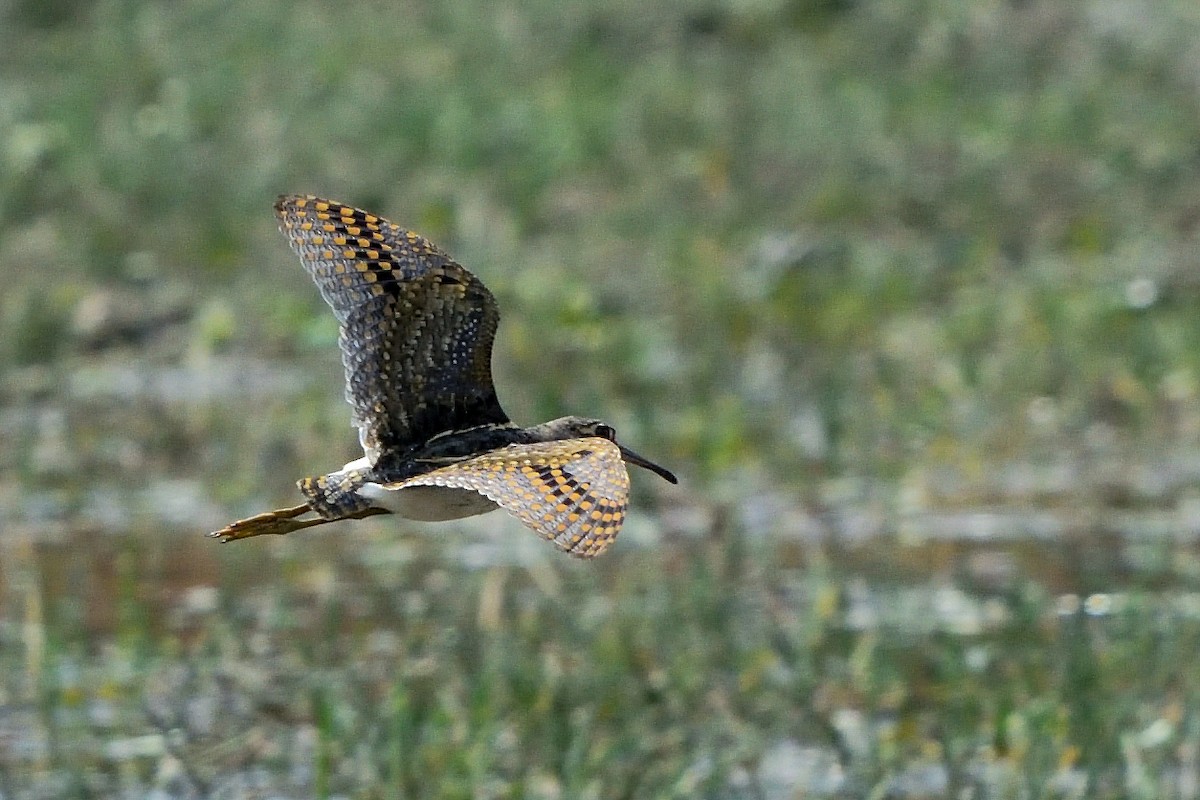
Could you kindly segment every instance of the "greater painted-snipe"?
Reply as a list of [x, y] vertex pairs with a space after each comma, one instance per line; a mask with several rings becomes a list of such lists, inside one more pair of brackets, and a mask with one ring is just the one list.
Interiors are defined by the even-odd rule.
[[389, 513], [424, 521], [456, 519], [502, 508], [573, 556], [592, 557], [604, 550], [618, 534], [626, 511], [629, 483], [623, 460], [650, 470], [674, 484], [675, 475], [617, 443], [613, 428], [598, 420], [569, 416], [526, 428], [517, 427], [500, 407], [491, 377], [491, 352], [499, 314], [494, 298], [480, 280], [428, 241], [376, 215], [314, 196], [281, 196], [274, 205], [282, 230], [338, 319], [348, 398], [365, 455], [335, 472], [297, 482], [306, 503], [237, 521], [209, 535], [226, 542], [266, 534], [282, 534], [331, 522]]

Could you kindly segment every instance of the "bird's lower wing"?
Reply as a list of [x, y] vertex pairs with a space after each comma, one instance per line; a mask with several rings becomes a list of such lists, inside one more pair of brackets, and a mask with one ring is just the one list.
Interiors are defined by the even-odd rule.
[[478, 492], [521, 520], [524, 524], [571, 555], [588, 558], [598, 555], [614, 540], [622, 525], [627, 504], [629, 481], [619, 450], [613, 442], [600, 438], [583, 438], [541, 443], [512, 445], [390, 485], [392, 489], [420, 486], [436, 486], [466, 489]]

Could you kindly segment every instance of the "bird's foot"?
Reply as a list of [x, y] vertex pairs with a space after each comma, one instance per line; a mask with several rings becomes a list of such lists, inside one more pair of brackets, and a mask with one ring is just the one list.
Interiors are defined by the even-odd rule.
[[325, 520], [299, 520], [295, 518], [312, 510], [306, 503], [295, 507], [262, 513], [249, 518], [234, 522], [220, 530], [209, 533], [209, 537], [219, 539], [222, 543], [263, 535], [282, 535], [323, 522]]

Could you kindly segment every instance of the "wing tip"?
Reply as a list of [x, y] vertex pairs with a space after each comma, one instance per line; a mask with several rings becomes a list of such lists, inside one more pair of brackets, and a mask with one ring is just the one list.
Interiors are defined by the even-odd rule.
[[278, 215], [289, 211], [302, 209], [315, 204], [326, 204], [332, 207], [351, 208], [342, 203], [308, 193], [288, 193], [278, 195], [274, 203], [274, 209]]
[[309, 198], [311, 195], [291, 194], [279, 194], [274, 203], [274, 211], [279, 212], [284, 211], [286, 207], [293, 205], [296, 201]]

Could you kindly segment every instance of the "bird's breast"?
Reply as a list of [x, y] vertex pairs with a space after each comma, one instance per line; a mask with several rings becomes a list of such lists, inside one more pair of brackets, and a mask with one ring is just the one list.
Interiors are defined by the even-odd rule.
[[432, 486], [415, 486], [398, 489], [389, 489], [374, 483], [368, 483], [358, 491], [376, 506], [382, 507], [404, 518], [419, 521], [441, 521], [464, 518], [486, 513], [497, 508], [496, 504], [477, 492], [456, 488]]

